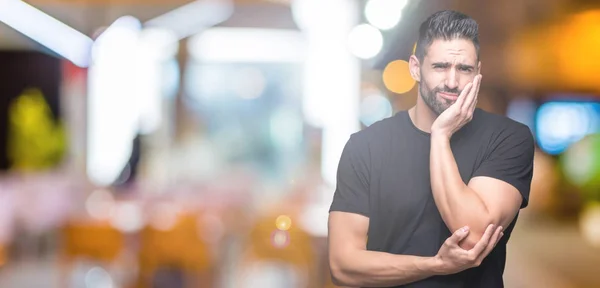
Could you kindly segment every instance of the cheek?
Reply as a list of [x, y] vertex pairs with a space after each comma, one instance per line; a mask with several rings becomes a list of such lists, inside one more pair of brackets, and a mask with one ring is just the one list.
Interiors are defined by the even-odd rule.
[[461, 92], [464, 88], [465, 88], [467, 84], [472, 83], [474, 80], [474, 76], [468, 75], [470, 76], [463, 76], [459, 81], [459, 88]]
[[442, 86], [443, 88], [445, 78], [443, 73], [433, 71], [424, 75], [424, 79], [428, 85], [428, 87], [432, 89], [438, 87]]
[[436, 89], [443, 89], [444, 85], [444, 77], [440, 76], [439, 73], [430, 73], [422, 80], [426, 80], [422, 82], [424, 82], [425, 86], [428, 91], [432, 91]]

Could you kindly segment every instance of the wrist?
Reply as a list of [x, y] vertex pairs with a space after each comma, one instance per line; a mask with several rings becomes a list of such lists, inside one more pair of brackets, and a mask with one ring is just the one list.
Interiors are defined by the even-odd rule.
[[436, 255], [436, 256], [424, 258], [422, 265], [420, 268], [429, 272], [432, 276], [443, 275], [447, 274], [445, 271], [443, 262], [441, 258]]
[[434, 141], [449, 141], [452, 135], [453, 134], [442, 130], [432, 130], [431, 133], [431, 140]]

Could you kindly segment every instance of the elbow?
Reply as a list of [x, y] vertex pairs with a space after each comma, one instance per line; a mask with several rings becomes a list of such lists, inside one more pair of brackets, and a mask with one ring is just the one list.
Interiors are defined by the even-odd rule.
[[[495, 232], [497, 227], [500, 225], [500, 221], [496, 220], [492, 218], [487, 218], [478, 225], [472, 225], [469, 233], [466, 238], [462, 240], [459, 244], [460, 247], [466, 250], [470, 250], [474, 248], [477, 243], [481, 240], [490, 224], [494, 224], [494, 229], [491, 236], [493, 237], [493, 233]], [[492, 243], [490, 244], [494, 245], [497, 243]], [[504, 226], [502, 229], [504, 230]]]
[[472, 250], [482, 237], [483, 233], [479, 233], [472, 231], [471, 231], [466, 238], [462, 240], [459, 244], [460, 247], [465, 250]]
[[[500, 225], [500, 220], [490, 216], [491, 217], [480, 217], [478, 223], [474, 223], [474, 225], [469, 225], [471, 228], [469, 233], [466, 238], [462, 240], [459, 244], [460, 247], [466, 250], [473, 249], [477, 243], [481, 240], [490, 224], [494, 224], [494, 229], [492, 232], [492, 236], [496, 229]], [[496, 243], [492, 243], [493, 246]], [[504, 226], [502, 229], [504, 230]]]
[[344, 280], [344, 278], [341, 271], [338, 269], [330, 268], [330, 272], [332, 283], [336, 286], [347, 286], [347, 284]]
[[331, 279], [333, 284], [337, 286], [356, 286], [351, 279], [351, 278], [344, 268], [340, 265], [339, 261], [334, 261], [330, 260], [329, 262]]

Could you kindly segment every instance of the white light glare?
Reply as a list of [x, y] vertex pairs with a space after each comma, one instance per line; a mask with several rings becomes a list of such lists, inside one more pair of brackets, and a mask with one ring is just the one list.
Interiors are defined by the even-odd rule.
[[210, 62], [247, 62], [251, 63], [270, 62], [300, 62], [304, 60], [304, 41], [301, 33], [296, 31], [269, 29], [243, 28], [212, 28], [202, 33], [192, 37], [188, 42], [190, 54], [197, 60], [201, 62], [205, 61]]
[[349, 50], [357, 57], [363, 59], [369, 59], [374, 57], [381, 51], [383, 44], [383, 37], [380, 31], [376, 28], [370, 25], [366, 24], [361, 24], [354, 27], [350, 33], [348, 38], [348, 42]]
[[228, 19], [233, 14], [233, 4], [231, 0], [197, 0], [155, 18], [145, 23], [146, 27], [155, 27], [169, 30], [174, 32], [178, 40], [188, 37], [205, 29], [216, 25]]
[[402, 10], [405, 6], [407, 4], [407, 0], [370, 0], [365, 7], [365, 16], [368, 22], [372, 25], [382, 30], [386, 30], [390, 29], [394, 27], [399, 23], [402, 14]]
[[138, 40], [140, 29], [139, 21], [133, 17], [125, 16], [114, 22], [97, 40], [93, 48], [93, 54], [94, 62], [89, 71], [88, 124], [88, 151], [87, 172], [91, 181], [100, 186], [110, 185], [117, 179], [121, 171], [128, 161], [132, 148], [132, 142], [139, 127], [139, 118], [137, 98], [140, 93], [132, 83], [132, 79], [137, 80]]
[[0, 0], [0, 21], [70, 61], [77, 66], [84, 68], [88, 67], [90, 60], [90, 53], [93, 42], [91, 38], [24, 2], [15, 0]]

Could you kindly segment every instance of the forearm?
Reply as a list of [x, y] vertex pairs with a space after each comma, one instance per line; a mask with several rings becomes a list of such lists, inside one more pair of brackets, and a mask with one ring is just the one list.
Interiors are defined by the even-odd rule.
[[430, 175], [433, 194], [436, 205], [443, 219], [450, 231], [454, 231], [464, 226], [470, 226], [471, 232], [466, 240], [466, 247], [477, 242], [485, 230], [487, 226], [493, 222], [489, 212], [484, 202], [475, 191], [468, 187], [463, 181], [460, 175], [459, 170], [451, 149], [449, 138], [441, 135], [432, 134], [431, 140], [430, 161]]
[[331, 272], [334, 280], [334, 284], [345, 286], [358, 287], [386, 287], [402, 285], [418, 281], [432, 276], [441, 274], [440, 267], [434, 257], [422, 257], [406, 255], [398, 255], [380, 252], [361, 250], [356, 250], [351, 252], [339, 253], [344, 256], [330, 259]]

